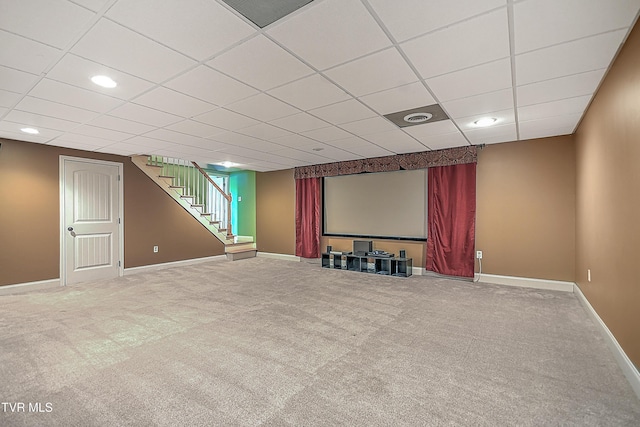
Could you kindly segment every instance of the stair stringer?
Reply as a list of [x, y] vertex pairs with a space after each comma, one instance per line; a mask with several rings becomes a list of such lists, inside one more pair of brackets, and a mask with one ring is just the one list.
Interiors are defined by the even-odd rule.
[[192, 206], [188, 197], [184, 198], [181, 189], [172, 187], [172, 178], [160, 176], [161, 166], [147, 165], [147, 156], [132, 156], [131, 158], [133, 163], [170, 196], [217, 238], [225, 245], [225, 252], [230, 260], [235, 258], [229, 256], [230, 253], [246, 252], [252, 252], [255, 257], [256, 247], [252, 237], [248, 236], [228, 236], [226, 231], [220, 231], [216, 225], [211, 223], [199, 208]]

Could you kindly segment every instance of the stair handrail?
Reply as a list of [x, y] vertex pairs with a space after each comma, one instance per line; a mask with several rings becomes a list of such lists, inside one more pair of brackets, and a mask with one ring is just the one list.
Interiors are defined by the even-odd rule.
[[213, 185], [216, 190], [227, 200], [227, 232], [227, 237], [232, 237], [232, 225], [231, 220], [232, 216], [231, 212], [232, 206], [232, 197], [231, 192], [227, 193], [219, 187], [204, 169], [199, 166], [195, 161], [191, 161], [192, 164], [209, 183]]

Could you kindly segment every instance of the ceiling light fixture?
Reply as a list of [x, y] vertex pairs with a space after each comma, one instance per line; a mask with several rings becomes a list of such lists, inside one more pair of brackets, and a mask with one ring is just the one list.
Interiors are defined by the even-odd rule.
[[25, 133], [33, 135], [36, 135], [40, 133], [37, 129], [28, 127], [24, 127], [26, 128], [21, 128], [20, 130]]
[[114, 80], [107, 76], [103, 75], [98, 75], [91, 77], [91, 81], [95, 84], [105, 88], [114, 88], [118, 85], [117, 84]]
[[433, 117], [433, 114], [424, 112], [415, 112], [404, 116], [403, 120], [406, 122], [414, 124], [415, 123], [420, 123], [425, 122], [429, 120]]
[[238, 165], [234, 163], [229, 161], [226, 161], [218, 164], [226, 168], [230, 168], [235, 166]]
[[498, 119], [496, 118], [489, 117], [485, 117], [480, 119], [473, 122], [475, 126], [483, 127], [490, 126], [496, 123]]

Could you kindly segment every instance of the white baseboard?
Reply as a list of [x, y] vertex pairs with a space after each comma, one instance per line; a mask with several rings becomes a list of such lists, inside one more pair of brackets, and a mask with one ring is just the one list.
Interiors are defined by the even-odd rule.
[[573, 292], [574, 288], [574, 283], [570, 282], [550, 280], [529, 278], [510, 276], [505, 276], [486, 274], [480, 274], [476, 273], [474, 279], [479, 282], [511, 286], [550, 290], [570, 292]]
[[3, 295], [15, 294], [19, 293], [35, 291], [38, 290], [49, 289], [60, 286], [60, 278], [54, 279], [39, 281], [16, 284], [10, 285], [0, 286], [0, 296]]
[[184, 260], [164, 263], [147, 265], [143, 266], [129, 268], [125, 268], [123, 275], [130, 275], [145, 272], [161, 270], [163, 269], [177, 267], [195, 264], [213, 261], [217, 261], [226, 260], [226, 255], [217, 255], [215, 256]]
[[270, 253], [266, 252], [262, 252], [258, 251], [256, 256], [259, 257], [263, 257], [267, 258], [284, 260], [291, 261], [297, 261], [297, 262], [301, 261], [301, 257], [296, 256], [287, 254]]
[[413, 266], [412, 269], [412, 275], [421, 276], [425, 275], [426, 270], [425, 269], [421, 267], [417, 267]]
[[625, 376], [629, 382], [632, 388], [640, 400], [640, 374], [637, 369], [626, 354], [606, 325], [591, 305], [580, 289], [577, 284], [574, 284], [574, 292], [579, 300], [601, 331], [607, 343], [614, 355]]

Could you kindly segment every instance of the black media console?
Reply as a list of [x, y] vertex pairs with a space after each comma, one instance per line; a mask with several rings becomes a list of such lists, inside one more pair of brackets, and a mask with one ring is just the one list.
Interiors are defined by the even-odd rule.
[[349, 253], [345, 254], [341, 252], [328, 252], [321, 254], [322, 267], [377, 274], [388, 275], [403, 277], [408, 277], [412, 275], [412, 258], [402, 258], [390, 256], [362, 255], [357, 255]]

